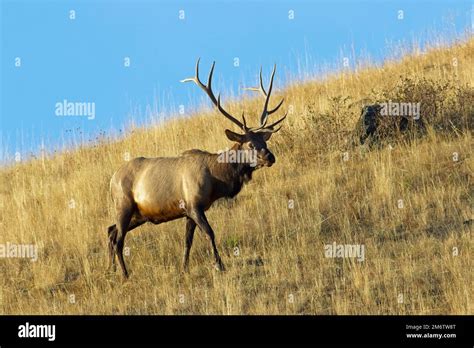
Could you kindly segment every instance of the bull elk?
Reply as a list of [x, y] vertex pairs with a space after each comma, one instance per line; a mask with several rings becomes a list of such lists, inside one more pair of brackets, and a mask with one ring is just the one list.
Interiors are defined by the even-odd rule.
[[247, 89], [261, 92], [265, 99], [259, 127], [248, 127], [243, 113], [241, 122], [225, 110], [221, 104], [220, 95], [216, 98], [212, 90], [212, 79], [215, 63], [213, 63], [209, 73], [207, 85], [203, 84], [199, 77], [199, 59], [197, 59], [195, 77], [182, 80], [181, 82], [194, 82], [205, 92], [222, 115], [231, 121], [241, 129], [242, 134], [226, 129], [225, 133], [228, 139], [235, 143], [229, 151], [251, 152], [255, 154], [255, 164], [248, 161], [221, 161], [218, 154], [195, 149], [186, 151], [177, 157], [136, 158], [123, 165], [111, 178], [110, 189], [116, 212], [116, 223], [108, 227], [108, 245], [110, 264], [109, 268], [115, 269], [115, 256], [117, 256], [124, 277], [128, 279], [128, 272], [122, 255], [126, 233], [147, 222], [157, 224], [186, 217], [184, 263], [184, 271], [188, 271], [189, 256], [196, 225], [209, 237], [213, 250], [216, 266], [221, 271], [225, 270], [215, 242], [215, 235], [206, 217], [205, 213], [217, 199], [234, 197], [239, 193], [244, 183], [248, 182], [256, 169], [266, 166], [271, 167], [275, 162], [275, 157], [267, 147], [267, 142], [273, 133], [277, 132], [282, 127], [274, 128], [286, 118], [286, 114], [276, 122], [267, 125], [268, 117], [279, 109], [284, 99], [273, 109], [268, 110], [276, 66], [273, 69], [268, 89], [264, 89], [261, 68], [260, 72], [260, 86]]

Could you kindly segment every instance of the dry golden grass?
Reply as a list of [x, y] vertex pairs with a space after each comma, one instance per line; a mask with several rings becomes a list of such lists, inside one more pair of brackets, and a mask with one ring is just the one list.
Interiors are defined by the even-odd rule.
[[[223, 131], [230, 123], [210, 110], [185, 120], [172, 120], [160, 127], [137, 129], [120, 141], [106, 141], [48, 158], [21, 163], [0, 171], [1, 188], [0, 243], [35, 243], [40, 247], [37, 263], [26, 259], [0, 259], [0, 311], [5, 314], [423, 314], [472, 314], [472, 242], [470, 230], [472, 220], [472, 135], [474, 43], [473, 39], [449, 48], [435, 49], [426, 54], [407, 57], [400, 62], [388, 62], [382, 67], [337, 75], [325, 80], [293, 85], [280, 92], [291, 111], [284, 129], [271, 139], [270, 146], [277, 158], [276, 166], [259, 170], [235, 200], [218, 203], [207, 213], [228, 271], [220, 274], [214, 270], [208, 241], [198, 231], [191, 255], [190, 274], [181, 274], [181, 266], [184, 243], [184, 220], [158, 225], [145, 225], [127, 235], [126, 243], [131, 253], [126, 258], [131, 274], [130, 281], [123, 282], [120, 273], [106, 274], [106, 227], [114, 221], [108, 186], [110, 177], [123, 162], [126, 151], [132, 156], [169, 156], [194, 147], [215, 151], [229, 146]], [[378, 100], [386, 98], [421, 98], [432, 122], [427, 136], [373, 149], [346, 146], [347, 131], [353, 129], [360, 112], [359, 99]], [[347, 258], [325, 258], [323, 245], [332, 243], [365, 245], [365, 262]], [[260, 101], [250, 99], [230, 106], [232, 112], [244, 107], [248, 114], [260, 107]], [[343, 162], [342, 153], [348, 151], [349, 160]], [[449, 128], [448, 119], [459, 127]], [[294, 208], [289, 210], [289, 200], [294, 200]], [[439, 107], [428, 113], [434, 102]], [[453, 161], [453, 152], [458, 153], [458, 161]], [[68, 207], [71, 200], [75, 200], [75, 208]], [[400, 198], [404, 207], [398, 208]]]

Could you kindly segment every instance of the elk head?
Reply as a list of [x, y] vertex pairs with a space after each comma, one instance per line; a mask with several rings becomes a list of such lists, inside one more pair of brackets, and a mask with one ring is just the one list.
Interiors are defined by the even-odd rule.
[[200, 59], [198, 59], [196, 65], [196, 72], [195, 77], [182, 80], [180, 82], [195, 82], [200, 88], [204, 90], [221, 114], [238, 126], [242, 133], [236, 133], [226, 128], [225, 133], [228, 139], [239, 144], [240, 149], [248, 151], [254, 151], [256, 154], [256, 167], [266, 166], [271, 167], [275, 162], [275, 156], [268, 148], [266, 143], [270, 138], [272, 134], [278, 131], [282, 127], [274, 128], [286, 118], [287, 113], [277, 121], [267, 126], [268, 117], [279, 109], [283, 103], [283, 98], [278, 105], [272, 109], [268, 111], [269, 102], [273, 86], [273, 82], [276, 69], [276, 65], [274, 66], [267, 91], [263, 86], [262, 69], [260, 69], [260, 83], [259, 87], [244, 88], [246, 89], [260, 92], [264, 96], [265, 100], [263, 110], [260, 119], [260, 124], [256, 127], [248, 127], [243, 111], [242, 113], [242, 122], [230, 114], [221, 106], [220, 95], [216, 98], [212, 90], [212, 78], [215, 65], [214, 61], [209, 72], [207, 85], [203, 84], [199, 77], [199, 65]]

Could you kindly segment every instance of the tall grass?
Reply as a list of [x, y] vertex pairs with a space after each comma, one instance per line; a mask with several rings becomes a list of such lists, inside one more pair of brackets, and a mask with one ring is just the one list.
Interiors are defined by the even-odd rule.
[[[448, 48], [436, 48], [423, 55], [406, 56], [402, 61], [329, 77], [324, 80], [294, 84], [274, 95], [284, 95], [290, 114], [283, 129], [269, 141], [277, 160], [275, 166], [259, 170], [235, 200], [219, 202], [207, 213], [228, 271], [220, 274], [213, 269], [209, 243], [199, 231], [191, 254], [190, 274], [180, 273], [184, 243], [184, 221], [180, 220], [156, 226], [145, 225], [127, 235], [129, 254], [126, 258], [131, 274], [130, 280], [124, 283], [119, 274], [106, 274], [106, 227], [114, 221], [108, 186], [109, 178], [128, 156], [174, 156], [187, 149], [198, 148], [214, 151], [230, 146], [222, 131], [231, 125], [214, 111], [203, 112], [191, 118], [171, 120], [159, 126], [135, 130], [119, 141], [103, 140], [94, 145], [66, 151], [53, 157], [20, 163], [0, 171], [0, 243], [33, 243], [39, 247], [39, 261], [12, 258], [0, 259], [0, 311], [5, 314], [36, 313], [59, 314], [163, 314], [463, 314], [472, 313], [472, 182], [473, 162], [471, 157], [472, 143], [474, 39]], [[420, 138], [394, 140], [390, 145], [373, 149], [350, 145], [347, 140], [356, 125], [362, 104], [385, 99], [422, 102], [422, 115], [429, 123], [427, 134]], [[366, 254], [363, 263], [351, 258], [325, 258], [324, 245], [333, 244], [363, 244]], [[258, 115], [261, 105], [259, 99], [229, 104], [230, 112]]]

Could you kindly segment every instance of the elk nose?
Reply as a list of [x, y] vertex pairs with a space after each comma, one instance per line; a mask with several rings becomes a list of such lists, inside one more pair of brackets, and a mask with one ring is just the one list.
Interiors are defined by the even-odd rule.
[[265, 158], [268, 164], [268, 166], [272, 166], [275, 162], [276, 161], [275, 157], [272, 153], [268, 153]]

